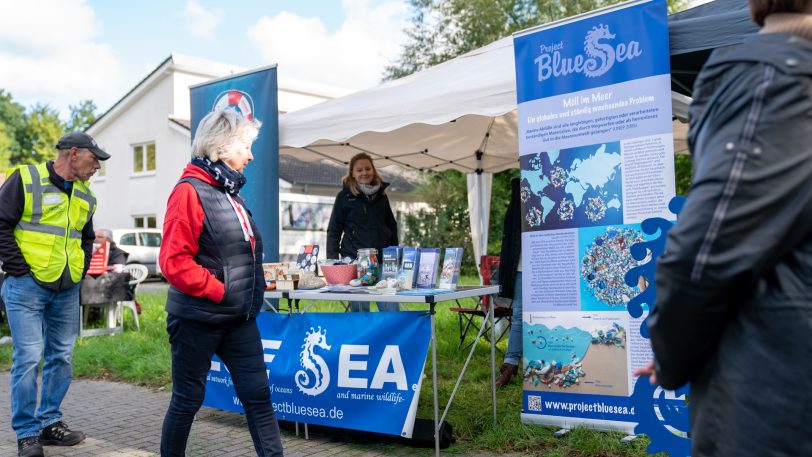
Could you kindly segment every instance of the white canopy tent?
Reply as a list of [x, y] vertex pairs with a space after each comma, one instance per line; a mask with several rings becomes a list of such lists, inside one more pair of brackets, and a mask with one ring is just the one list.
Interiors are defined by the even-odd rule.
[[[280, 118], [280, 152], [309, 162], [327, 159], [346, 164], [354, 154], [365, 152], [374, 158], [377, 166], [398, 165], [411, 169], [440, 171], [454, 169], [468, 174], [468, 201], [475, 260], [487, 251], [492, 173], [519, 166], [513, 38], [507, 37], [451, 60], [412, 75], [298, 111], [285, 114]], [[687, 117], [688, 97], [673, 92], [674, 116], [683, 119]], [[685, 128], [675, 121], [675, 151], [685, 151]]]

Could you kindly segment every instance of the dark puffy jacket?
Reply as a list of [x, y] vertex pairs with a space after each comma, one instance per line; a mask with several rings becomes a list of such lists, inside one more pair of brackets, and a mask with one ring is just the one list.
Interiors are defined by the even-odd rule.
[[691, 382], [692, 456], [812, 456], [812, 42], [786, 34], [764, 34], [753, 38], [739, 46], [715, 52], [703, 69], [696, 83], [690, 114], [689, 140], [694, 160], [693, 184], [688, 200], [669, 236], [656, 272], [657, 299], [649, 321], [658, 378], [664, 388], [674, 388]]
[[248, 319], [254, 317], [262, 304], [265, 285], [262, 267], [262, 242], [259, 231], [250, 214], [246, 211], [255, 239], [253, 253], [251, 249], [251, 243], [245, 241], [243, 231], [235, 212], [226, 196], [224, 188], [205, 183], [195, 178], [185, 178], [178, 181], [192, 184], [199, 197], [205, 215], [203, 230], [199, 238], [199, 247], [194, 261], [208, 270], [225, 285], [225, 293], [221, 302], [217, 303], [202, 297], [188, 296], [171, 285], [167, 296], [166, 312], [182, 318], [213, 323], [219, 323], [239, 319]]
[[384, 191], [389, 184], [384, 182], [379, 190], [372, 199], [361, 193], [357, 196], [353, 195], [346, 186], [337, 194], [327, 231], [327, 257], [331, 259], [348, 256], [354, 259], [357, 257], [357, 250], [363, 248], [376, 248], [380, 257], [383, 247], [398, 245], [397, 223], [393, 215], [388, 198]]

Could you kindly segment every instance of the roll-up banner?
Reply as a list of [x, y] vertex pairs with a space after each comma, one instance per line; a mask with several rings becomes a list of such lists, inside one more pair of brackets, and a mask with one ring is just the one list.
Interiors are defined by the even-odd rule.
[[651, 217], [675, 218], [666, 208], [675, 192], [666, 0], [630, 1], [523, 32], [514, 37], [519, 126], [518, 135], [521, 167], [523, 290], [523, 421], [565, 427], [579, 425], [632, 432], [636, 421], [630, 397], [635, 379], [631, 370], [645, 366], [653, 354], [640, 334], [641, 319], [630, 318], [625, 305], [649, 284], [642, 277], [635, 287], [624, 282], [626, 272], [646, 261], [636, 261], [628, 250], [631, 245], [651, 238], [641, 230], [640, 222]]
[[253, 161], [245, 170], [247, 182], [240, 192], [258, 227], [263, 241], [263, 262], [278, 262], [279, 228], [279, 198], [278, 194], [279, 164], [277, 70], [275, 65], [198, 84], [190, 88], [191, 116], [191, 135], [194, 139], [199, 122], [207, 114], [215, 109], [231, 108], [250, 118], [263, 122], [259, 134], [252, 146]]
[[[430, 338], [430, 320], [426, 312], [391, 313], [314, 313], [294, 314], [260, 313], [257, 323], [262, 341], [273, 405], [278, 419], [289, 421], [397, 435], [408, 438], [412, 435]], [[243, 413], [243, 408], [233, 388], [233, 381], [227, 367], [218, 357], [214, 357], [207, 378], [204, 405]]]

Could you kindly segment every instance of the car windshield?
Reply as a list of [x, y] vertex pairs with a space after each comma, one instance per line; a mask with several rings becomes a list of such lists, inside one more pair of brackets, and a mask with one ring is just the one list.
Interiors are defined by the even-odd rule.
[[161, 243], [161, 234], [157, 233], [140, 233], [141, 241], [141, 245], [149, 247], [160, 247]]
[[127, 233], [122, 235], [118, 244], [120, 245], [129, 246], [134, 246], [136, 245], [136, 241], [135, 234], [133, 233]]

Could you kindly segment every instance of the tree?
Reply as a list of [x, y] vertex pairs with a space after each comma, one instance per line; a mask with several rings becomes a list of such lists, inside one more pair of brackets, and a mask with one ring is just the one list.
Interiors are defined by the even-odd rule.
[[97, 107], [92, 100], [85, 100], [76, 105], [69, 105], [70, 117], [65, 126], [65, 131], [68, 132], [84, 130], [94, 123], [97, 118], [96, 112]]
[[38, 163], [48, 160], [53, 160], [56, 156], [55, 144], [65, 131], [65, 127], [59, 118], [57, 111], [47, 105], [41, 105], [37, 104], [31, 108], [29, 113], [24, 116], [24, 124], [21, 144], [22, 148], [19, 155], [12, 160], [12, 164], [29, 164]]
[[4, 172], [12, 164], [14, 160], [20, 153], [21, 147], [18, 136], [22, 131], [24, 123], [23, 117], [25, 110], [23, 106], [13, 101], [12, 95], [0, 88], [0, 172]]
[[54, 146], [60, 137], [67, 131], [83, 130], [90, 126], [97, 119], [95, 103], [91, 100], [80, 101], [78, 105], [70, 105], [70, 118], [64, 124], [60, 119], [57, 111], [47, 105], [37, 104], [27, 109], [13, 101], [12, 95], [0, 88], [0, 173], [4, 173], [10, 166], [21, 164], [32, 164], [53, 159], [57, 156]]
[[[384, 79], [396, 79], [437, 64], [483, 46], [521, 30], [621, 2], [623, 0], [408, 0], [413, 10], [410, 27], [406, 31], [408, 40], [396, 62], [385, 70]], [[669, 13], [683, 9], [688, 5], [688, 0], [668, 0]]]

